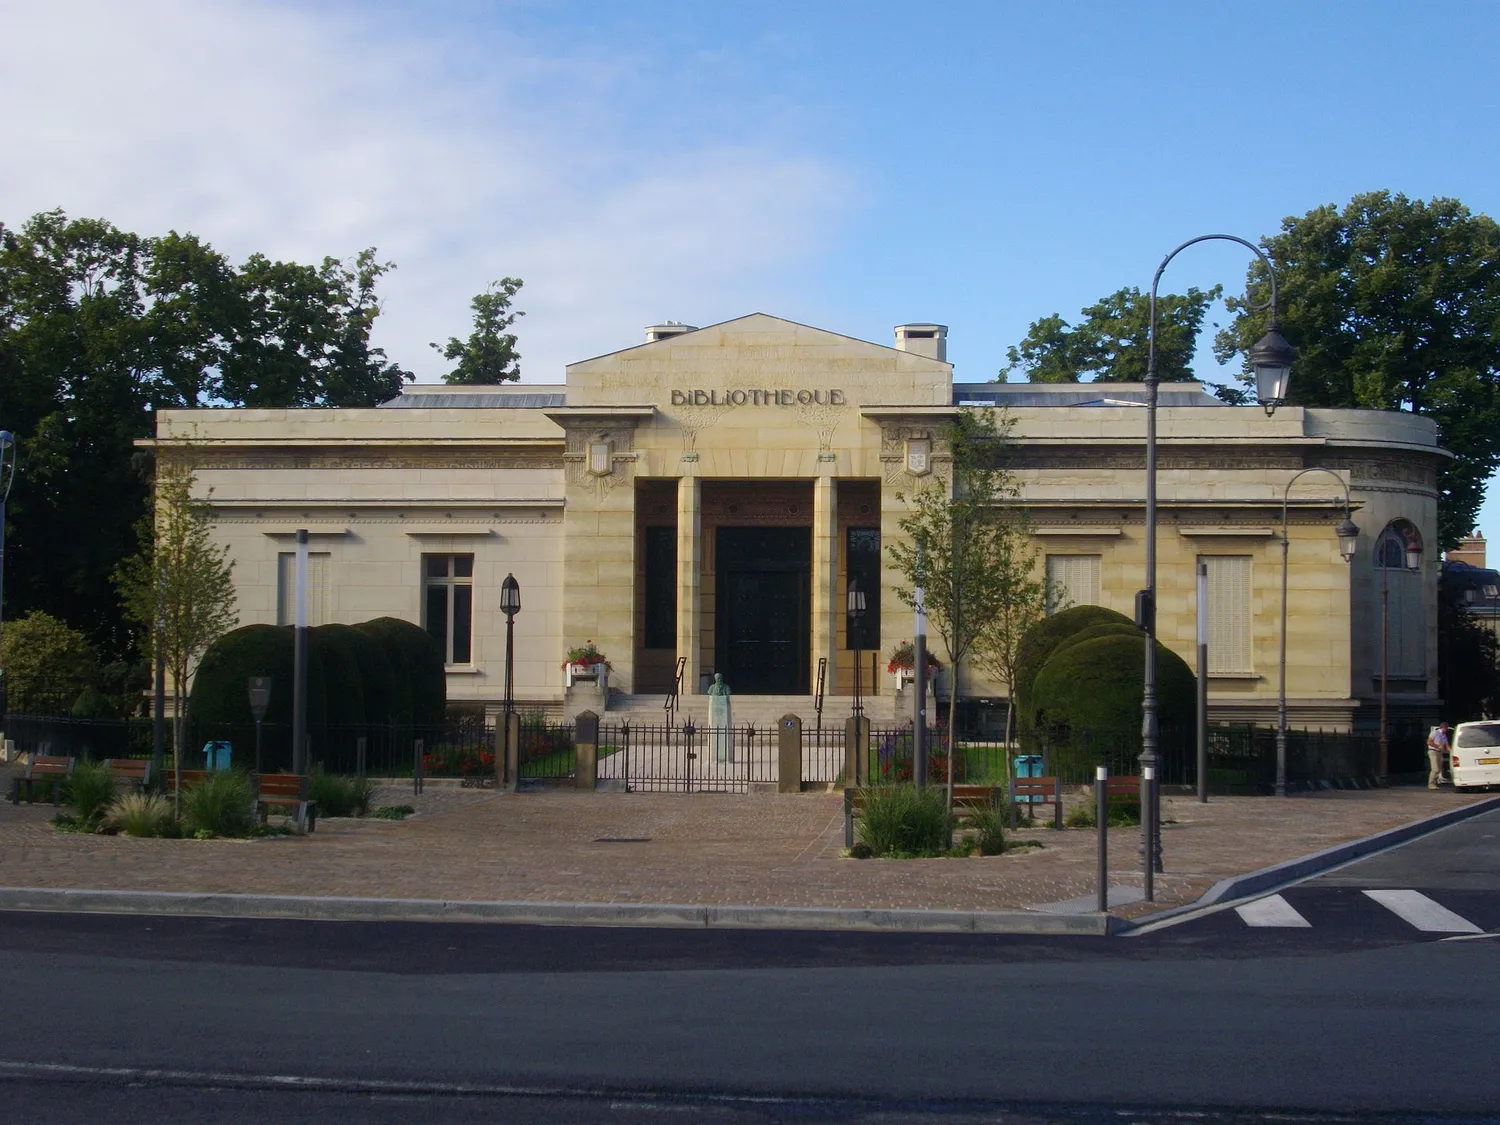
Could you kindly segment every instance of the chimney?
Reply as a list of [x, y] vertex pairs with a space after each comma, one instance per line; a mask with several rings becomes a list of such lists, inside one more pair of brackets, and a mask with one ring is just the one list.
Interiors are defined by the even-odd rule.
[[946, 340], [948, 329], [945, 325], [929, 323], [914, 323], [895, 326], [895, 349], [908, 352], [946, 363]]
[[698, 330], [696, 326], [692, 326], [676, 321], [668, 320], [660, 324], [649, 326], [645, 329], [647, 342], [654, 342]]

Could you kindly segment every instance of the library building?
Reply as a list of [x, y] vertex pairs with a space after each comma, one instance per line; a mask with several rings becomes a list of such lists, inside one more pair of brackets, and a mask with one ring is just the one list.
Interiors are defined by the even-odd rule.
[[[521, 707], [561, 714], [593, 692], [592, 709], [660, 714], [664, 695], [679, 692], [685, 717], [703, 711], [716, 673], [732, 688], [738, 719], [806, 712], [814, 695], [841, 718], [857, 686], [872, 721], [896, 720], [891, 652], [914, 633], [889, 554], [914, 489], [947, 475], [946, 424], [960, 407], [1008, 410], [1020, 502], [1028, 511], [1038, 562], [1071, 604], [1100, 604], [1130, 616], [1145, 579], [1145, 387], [1135, 384], [955, 383], [943, 324], [899, 324], [890, 342], [872, 343], [760, 313], [707, 327], [655, 324], [635, 346], [568, 365], [561, 384], [415, 385], [374, 409], [160, 411], [155, 443], [160, 458], [188, 460], [234, 562], [240, 624], [291, 623], [297, 531], [308, 531], [310, 624], [397, 616], [423, 625], [445, 648], [449, 700], [500, 710], [506, 686], [505, 579], [515, 577], [513, 692]], [[1393, 719], [1431, 715], [1436, 705], [1437, 470], [1446, 457], [1430, 419], [1395, 412], [1225, 405], [1194, 383], [1164, 383], [1158, 413], [1158, 634], [1192, 666], [1196, 660], [1199, 562], [1206, 563], [1210, 714], [1214, 722], [1275, 722], [1282, 638], [1283, 526], [1286, 530], [1286, 673], [1292, 726], [1368, 730], [1384, 683]], [[946, 661], [935, 687], [977, 709], [1003, 702], [1008, 687]], [[1344, 516], [1346, 489], [1360, 535], [1347, 562], [1334, 530]], [[608, 661], [607, 671], [568, 663], [569, 650], [590, 649]], [[863, 594], [863, 612], [849, 613], [850, 584]]]

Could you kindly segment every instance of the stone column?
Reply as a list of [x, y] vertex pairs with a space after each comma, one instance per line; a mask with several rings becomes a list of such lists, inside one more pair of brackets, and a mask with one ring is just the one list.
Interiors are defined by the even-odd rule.
[[685, 659], [682, 688], [683, 694], [697, 693], [701, 666], [701, 638], [702, 624], [701, 601], [701, 482], [696, 476], [683, 476], [678, 482], [677, 543], [677, 656]]
[[837, 485], [831, 476], [824, 475], [815, 479], [813, 485], [812, 579], [810, 688], [815, 691], [819, 658], [828, 660], [825, 694], [834, 694], [838, 613], [837, 550]]

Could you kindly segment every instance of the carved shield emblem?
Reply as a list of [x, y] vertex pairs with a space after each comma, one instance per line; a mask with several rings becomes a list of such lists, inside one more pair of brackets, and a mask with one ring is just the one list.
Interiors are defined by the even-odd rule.
[[931, 468], [931, 440], [927, 438], [915, 438], [906, 440], [906, 466], [907, 472], [913, 475], [923, 475], [929, 472]]
[[613, 443], [606, 440], [597, 440], [589, 443], [588, 450], [588, 472], [595, 476], [607, 476], [613, 472]]

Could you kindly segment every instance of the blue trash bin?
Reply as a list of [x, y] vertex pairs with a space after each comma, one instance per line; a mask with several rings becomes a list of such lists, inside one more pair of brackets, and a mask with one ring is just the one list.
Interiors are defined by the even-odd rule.
[[[1019, 755], [1014, 758], [1014, 777], [1018, 778], [1043, 777], [1043, 759], [1041, 755]], [[1033, 803], [1041, 801], [1043, 797], [1039, 794], [1032, 795], [1020, 795], [1017, 799], [1019, 803]]]
[[207, 742], [203, 748], [206, 759], [205, 769], [209, 772], [217, 772], [226, 771], [231, 768], [232, 747], [230, 742], [221, 740]]

